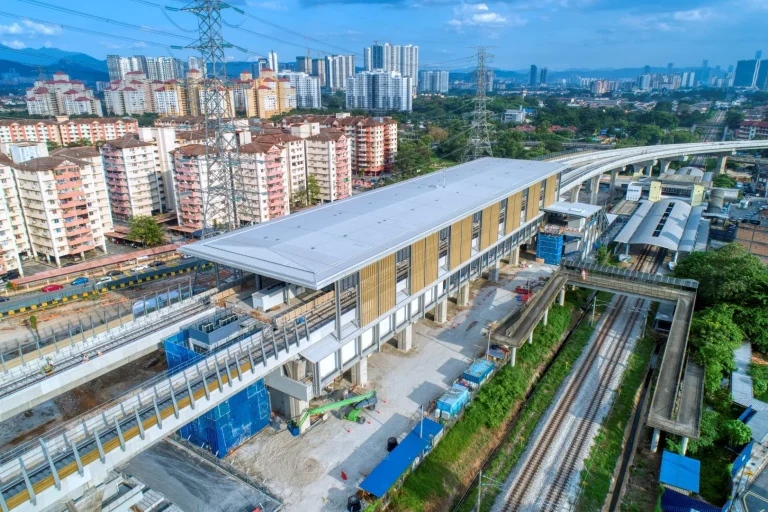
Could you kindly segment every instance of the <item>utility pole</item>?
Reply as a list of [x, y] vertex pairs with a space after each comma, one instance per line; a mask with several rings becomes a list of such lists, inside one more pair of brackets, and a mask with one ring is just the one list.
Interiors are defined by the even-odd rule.
[[222, 32], [222, 9], [230, 8], [242, 14], [241, 10], [217, 0], [195, 0], [183, 8], [165, 7], [169, 10], [193, 13], [198, 19], [199, 40], [189, 46], [173, 48], [198, 50], [201, 54], [204, 74], [202, 84], [201, 113], [206, 117], [205, 136], [211, 142], [206, 145], [206, 178], [201, 177], [201, 190], [203, 207], [202, 231], [201, 238], [206, 238], [218, 233], [230, 231], [255, 222], [252, 204], [246, 197], [246, 189], [256, 190], [256, 182], [249, 182], [247, 189], [239, 154], [230, 84], [227, 79], [225, 49], [234, 48], [245, 51], [224, 40]]
[[487, 98], [486, 93], [488, 85], [488, 78], [486, 65], [494, 56], [487, 52], [487, 47], [477, 47], [476, 91], [469, 138], [463, 161], [469, 161], [484, 157], [493, 157], [490, 136], [491, 129], [490, 120], [490, 111], [487, 110]]

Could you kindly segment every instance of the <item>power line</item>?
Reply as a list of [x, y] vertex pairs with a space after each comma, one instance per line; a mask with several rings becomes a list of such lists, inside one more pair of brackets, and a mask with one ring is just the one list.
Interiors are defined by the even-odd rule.
[[486, 63], [492, 59], [493, 55], [487, 53], [487, 47], [477, 47], [477, 54], [476, 83], [476, 95], [474, 100], [475, 106], [471, 126], [470, 144], [469, 145], [463, 159], [465, 161], [475, 160], [484, 156], [493, 156], [490, 138], [490, 113], [487, 108], [487, 103], [488, 99], [486, 95], [487, 85], [487, 76]]

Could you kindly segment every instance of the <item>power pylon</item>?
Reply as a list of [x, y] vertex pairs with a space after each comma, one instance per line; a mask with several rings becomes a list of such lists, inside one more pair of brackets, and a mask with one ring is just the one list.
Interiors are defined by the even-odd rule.
[[487, 156], [492, 156], [490, 112], [486, 109], [488, 99], [486, 95], [488, 80], [486, 65], [494, 56], [487, 52], [487, 47], [477, 47], [476, 91], [469, 138], [463, 161], [469, 161]]
[[240, 159], [234, 121], [234, 109], [226, 69], [225, 48], [236, 48], [224, 39], [222, 33], [222, 9], [230, 7], [242, 15], [243, 11], [217, 0], [195, 0], [184, 8], [167, 8], [171, 10], [192, 13], [198, 17], [199, 40], [193, 44], [182, 49], [200, 50], [205, 75], [202, 81], [201, 113], [206, 117], [205, 129], [206, 141], [206, 183], [201, 181], [203, 205], [201, 238], [205, 238], [253, 223], [255, 219], [251, 202], [247, 199], [244, 175]]

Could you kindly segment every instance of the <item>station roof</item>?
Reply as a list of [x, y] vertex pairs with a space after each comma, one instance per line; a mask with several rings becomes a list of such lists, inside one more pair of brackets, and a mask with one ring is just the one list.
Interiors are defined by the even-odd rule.
[[501, 200], [558, 172], [564, 167], [559, 163], [493, 158], [484, 158], [334, 202], [184, 246], [182, 252], [247, 271], [315, 289], [322, 288], [338, 279], [476, 211]]
[[582, 218], [588, 218], [597, 213], [602, 209], [602, 206], [583, 203], [561, 202], [563, 201], [554, 203], [550, 206], [543, 208], [543, 210], [549, 213], [555, 213]]
[[663, 199], [657, 202], [643, 200], [637, 210], [618, 234], [615, 241], [621, 243], [629, 244], [650, 245], [665, 248], [669, 250], [690, 252], [694, 250], [699, 223], [703, 209], [699, 207], [693, 208], [686, 202], [675, 199]]
[[700, 469], [700, 461], [676, 454], [665, 450], [662, 456], [662, 461], [660, 475], [659, 482], [676, 488], [695, 493], [699, 493]]

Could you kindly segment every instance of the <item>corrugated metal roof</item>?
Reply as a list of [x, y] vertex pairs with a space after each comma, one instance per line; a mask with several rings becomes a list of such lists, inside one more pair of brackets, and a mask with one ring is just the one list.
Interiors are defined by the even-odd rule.
[[699, 232], [699, 225], [702, 218], [703, 208], [702, 206], [692, 207], [685, 225], [681, 239], [678, 245], [678, 251], [687, 253], [694, 252], [695, 250]]
[[[674, 251], [678, 250], [684, 237], [685, 230], [691, 214], [691, 209], [690, 205], [682, 201], [674, 199], [663, 199], [657, 202], [643, 201], [637, 211], [620, 232], [615, 241], [622, 243], [645, 245], [652, 245]], [[689, 236], [693, 239], [690, 243], [686, 242], [686, 247], [690, 245], [688, 252], [693, 250], [698, 222], [696, 222], [696, 227]]]
[[347, 199], [304, 211], [261, 224], [244, 228], [206, 240], [185, 246], [182, 252], [266, 276], [318, 289], [402, 247], [560, 171], [564, 167], [558, 163], [490, 158], [484, 158], [376, 190], [359, 194]]
[[659, 481], [663, 484], [669, 485], [673, 487], [695, 493], [699, 493], [700, 467], [700, 461], [676, 454], [665, 450], [662, 456], [662, 461]]

